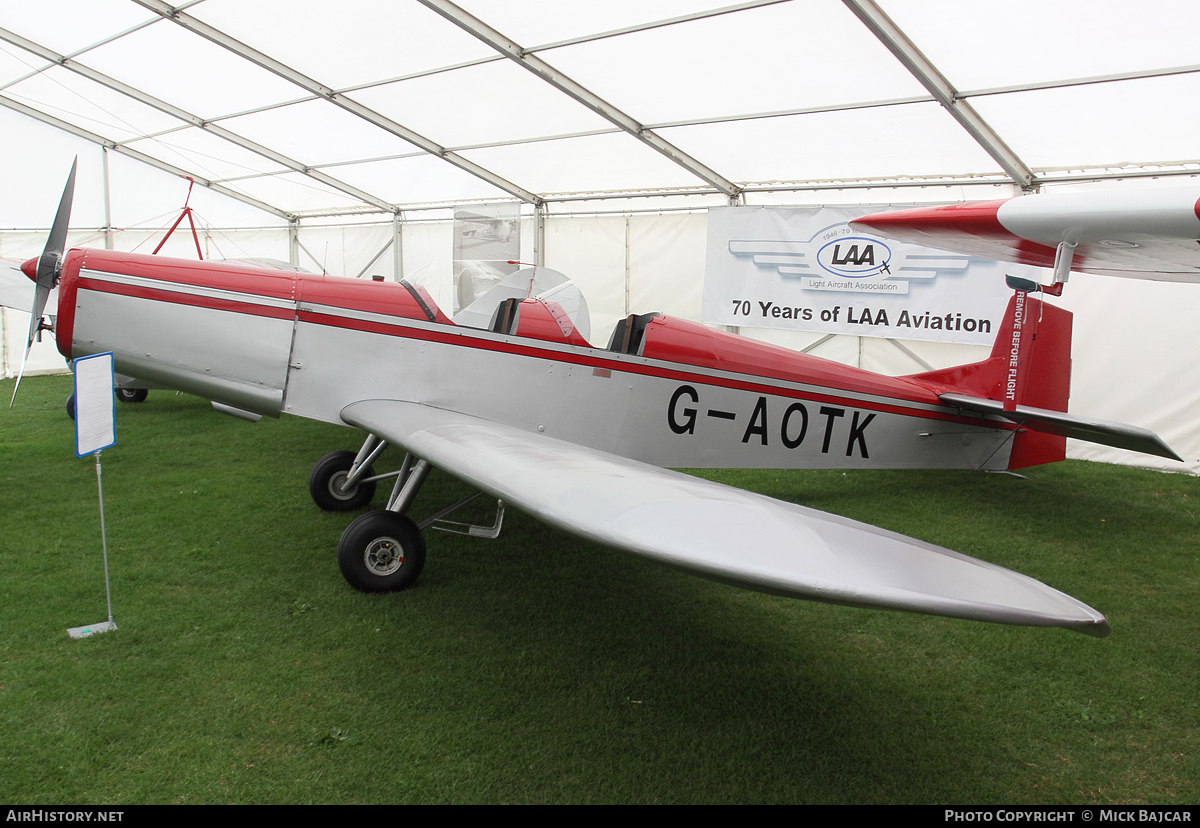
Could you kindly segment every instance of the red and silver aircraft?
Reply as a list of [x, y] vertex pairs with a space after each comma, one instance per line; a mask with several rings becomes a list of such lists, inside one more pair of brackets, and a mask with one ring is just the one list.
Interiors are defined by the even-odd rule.
[[[1067, 415], [1072, 316], [1019, 288], [1011, 299], [988, 360], [901, 378], [874, 374], [658, 314], [631, 315], [619, 323], [605, 347], [593, 347], [558, 301], [538, 296], [501, 298], [485, 328], [454, 324], [419, 286], [321, 276], [239, 264], [189, 261], [103, 250], [63, 249], [66, 221], [55, 221], [45, 254], [22, 265], [37, 284], [36, 320], [51, 288], [58, 286], [57, 345], [68, 359], [112, 350], [118, 370], [151, 384], [202, 395], [228, 411], [271, 416], [290, 414], [354, 427], [368, 433], [360, 452], [332, 452], [314, 466], [309, 489], [322, 508], [347, 511], [368, 505], [379, 480], [396, 478], [385, 507], [354, 519], [338, 544], [338, 564], [351, 585], [370, 592], [405, 588], [419, 575], [426, 556], [422, 531], [407, 514], [432, 465], [561, 529], [698, 575], [765, 592], [855, 606], [879, 607], [1005, 623], [1064, 627], [1103, 637], [1110, 625], [1098, 611], [1031, 578], [957, 553], [860, 523], [668, 470], [672, 468], [1014, 469], [1063, 459], [1066, 435], [1176, 458], [1175, 454], [1148, 430]], [[408, 451], [400, 471], [376, 476], [372, 466], [388, 443]]]
[[872, 214], [850, 223], [855, 229], [956, 252], [998, 260], [1054, 268], [1056, 284], [1065, 282], [1070, 271], [1163, 281], [1200, 282], [1200, 189], [1194, 186], [1167, 186], [1078, 193], [1049, 193], [989, 201], [963, 203]]

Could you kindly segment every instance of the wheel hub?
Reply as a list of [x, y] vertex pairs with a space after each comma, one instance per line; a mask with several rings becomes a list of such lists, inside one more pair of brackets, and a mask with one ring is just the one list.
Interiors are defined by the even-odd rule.
[[352, 499], [355, 495], [357, 491], [357, 485], [347, 488], [345, 485], [349, 473], [344, 471], [335, 473], [330, 479], [328, 485], [328, 489], [331, 495], [336, 499], [344, 501]]
[[368, 570], [377, 576], [386, 576], [395, 573], [404, 563], [404, 553], [401, 545], [396, 539], [389, 537], [380, 537], [370, 542], [364, 552], [364, 563]]

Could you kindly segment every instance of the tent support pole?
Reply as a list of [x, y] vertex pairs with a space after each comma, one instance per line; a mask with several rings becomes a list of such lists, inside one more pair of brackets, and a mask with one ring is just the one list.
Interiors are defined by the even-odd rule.
[[394, 263], [393, 274], [394, 281], [399, 282], [403, 279], [403, 252], [402, 213], [398, 210], [393, 216], [392, 222], [393, 228], [393, 247], [394, 251], [393, 262]]
[[545, 267], [545, 204], [540, 202], [534, 206], [534, 219], [535, 223], [534, 232], [534, 262], [536, 266]]
[[294, 267], [299, 267], [299, 242], [298, 238], [299, 220], [294, 218], [288, 222], [288, 235], [289, 263]]

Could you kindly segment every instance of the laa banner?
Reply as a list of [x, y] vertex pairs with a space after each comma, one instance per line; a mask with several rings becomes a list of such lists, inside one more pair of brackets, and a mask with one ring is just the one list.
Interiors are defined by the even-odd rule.
[[1039, 268], [1001, 263], [890, 240], [852, 230], [848, 221], [882, 208], [870, 205], [790, 209], [746, 207], [714, 208], [708, 214], [708, 238], [702, 320], [707, 323], [752, 327], [765, 327], [888, 338], [991, 345], [1011, 293], [1005, 286], [1005, 273], [1038, 281]]

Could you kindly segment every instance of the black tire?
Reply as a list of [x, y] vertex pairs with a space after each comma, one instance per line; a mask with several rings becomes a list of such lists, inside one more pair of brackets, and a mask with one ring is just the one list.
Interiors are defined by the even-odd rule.
[[139, 403], [143, 402], [147, 399], [148, 393], [147, 389], [131, 389], [117, 388], [115, 392], [117, 400], [124, 403]]
[[384, 510], [375, 510], [356, 518], [345, 530], [338, 544], [338, 566], [345, 580], [356, 590], [371, 593], [402, 590], [410, 586], [422, 572], [425, 559], [425, 544], [419, 528], [408, 517]]
[[67, 399], [65, 406], [67, 415], [73, 422], [76, 418], [75, 401], [75, 394], [70, 394]]
[[[312, 499], [322, 510], [340, 512], [357, 510], [369, 505], [375, 493], [376, 487], [375, 481], [363, 482], [346, 491], [339, 490], [338, 484], [345, 479], [357, 455], [352, 451], [337, 451], [326, 455], [315, 464], [310, 475], [309, 488]], [[373, 475], [373, 468], [368, 466], [364, 473], [365, 478]]]

